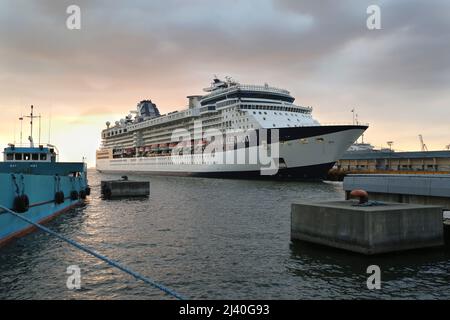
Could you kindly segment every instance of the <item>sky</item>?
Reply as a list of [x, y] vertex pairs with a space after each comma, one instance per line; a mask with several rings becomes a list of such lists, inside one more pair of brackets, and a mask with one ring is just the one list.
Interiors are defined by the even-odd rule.
[[[322, 123], [352, 123], [352, 109], [356, 110], [360, 122], [371, 124], [364, 139], [378, 147], [387, 146], [386, 141], [394, 141], [393, 148], [399, 150], [420, 150], [418, 134], [422, 134], [429, 150], [443, 150], [450, 142], [450, 1], [444, 0], [319, 0], [235, 0], [221, 1], [199, 0], [69, 0], [0, 0], [0, 108], [3, 120], [0, 129], [0, 144], [20, 141], [20, 115], [28, 113], [30, 104], [35, 105], [35, 112], [42, 115], [41, 142], [51, 142], [59, 147], [62, 161], [78, 161], [85, 156], [90, 166], [95, 165], [95, 150], [100, 146], [100, 133], [107, 121], [115, 122], [134, 110], [138, 101], [149, 98], [156, 103], [162, 113], [183, 109], [187, 104], [186, 95], [201, 94], [203, 88], [208, 86], [214, 75], [231, 77], [242, 83], [271, 85], [287, 89], [296, 97], [296, 104], [314, 107], [314, 116]], [[369, 5], [378, 5], [381, 10], [381, 30], [368, 30], [366, 22], [369, 16], [366, 10]], [[81, 30], [69, 30], [65, 24], [70, 15], [65, 12], [71, 4], [81, 8]], [[24, 123], [24, 142], [29, 133], [28, 124]], [[38, 140], [37, 128], [33, 136]]]

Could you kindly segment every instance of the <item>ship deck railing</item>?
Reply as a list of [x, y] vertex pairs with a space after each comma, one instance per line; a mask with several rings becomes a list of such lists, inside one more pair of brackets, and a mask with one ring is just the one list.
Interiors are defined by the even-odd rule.
[[246, 90], [251, 91], [266, 92], [282, 94], [286, 95], [290, 95], [290, 92], [287, 90], [274, 87], [270, 87], [258, 85], [253, 85], [237, 84], [237, 85], [225, 88], [215, 90], [211, 93], [207, 95], [202, 98], [203, 99], [217, 95], [228, 91], [239, 90]]
[[[30, 144], [29, 142], [25, 143], [10, 143], [6, 146], [9, 147], [22, 148], [31, 148]], [[41, 146], [45, 148], [54, 148], [56, 147], [52, 145], [47, 143], [34, 143], [34, 145], [32, 148], [36, 148], [37, 150]]]
[[321, 123], [317, 126], [369, 126], [369, 123], [361, 123], [343, 122], [327, 122], [325, 123]]

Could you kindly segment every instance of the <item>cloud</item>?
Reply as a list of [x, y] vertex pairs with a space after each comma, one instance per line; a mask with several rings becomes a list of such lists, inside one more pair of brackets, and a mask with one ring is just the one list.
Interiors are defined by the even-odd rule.
[[[113, 114], [129, 112], [141, 98], [152, 98], [164, 112], [178, 109], [186, 104], [185, 96], [201, 92], [213, 74], [230, 75], [243, 82], [260, 83], [265, 82], [292, 90], [299, 104], [316, 106], [317, 115], [326, 121], [346, 119], [348, 104], [358, 105], [361, 113], [375, 120], [372, 132], [375, 140], [391, 119], [384, 119], [374, 110], [392, 110], [407, 115], [409, 123], [404, 126], [411, 130], [424, 119], [423, 105], [433, 112], [425, 115], [428, 122], [433, 123], [448, 116], [449, 96], [447, 92], [450, 74], [450, 18], [450, 2], [442, 0], [421, 1], [417, 0], [345, 0], [339, 1], [255, 0], [209, 1], [205, 0], [133, 1], [105, 0], [51, 1], [3, 0], [0, 6], [0, 104], [9, 111], [33, 103], [48, 109], [51, 104], [55, 115], [74, 117], [92, 116], [99, 120], [99, 126]], [[380, 4], [382, 16], [382, 30], [370, 31], [366, 28], [366, 7], [372, 4]], [[82, 27], [81, 31], [70, 31], [65, 27], [67, 6], [74, 3], [81, 7]]]

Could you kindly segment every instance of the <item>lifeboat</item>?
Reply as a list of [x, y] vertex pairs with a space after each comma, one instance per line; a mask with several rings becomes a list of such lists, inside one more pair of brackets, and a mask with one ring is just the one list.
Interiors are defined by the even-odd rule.
[[187, 147], [190, 145], [191, 146], [195, 145], [194, 144], [194, 140], [189, 141], [191, 142], [187, 141], [184, 141], [180, 142], [180, 146]]
[[169, 144], [165, 143], [167, 144], [161, 144], [160, 146], [160, 150], [164, 152], [169, 150]]
[[113, 151], [113, 155], [122, 155], [123, 151], [122, 149], [116, 149]]

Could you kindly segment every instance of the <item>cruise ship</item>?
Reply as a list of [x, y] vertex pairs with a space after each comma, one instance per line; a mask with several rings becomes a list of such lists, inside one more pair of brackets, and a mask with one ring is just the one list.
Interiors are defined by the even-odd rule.
[[112, 173], [129, 173], [198, 176], [203, 177], [285, 179], [322, 179], [344, 153], [367, 129], [368, 125], [321, 125], [312, 115], [312, 108], [294, 103], [295, 99], [287, 90], [273, 87], [268, 85], [245, 85], [228, 78], [224, 80], [215, 77], [203, 95], [188, 96], [188, 106], [183, 110], [161, 115], [157, 106], [150, 100], [143, 100], [127, 116], [113, 124], [107, 122], [106, 127], [102, 132], [102, 144], [96, 155], [96, 168], [99, 172]]

